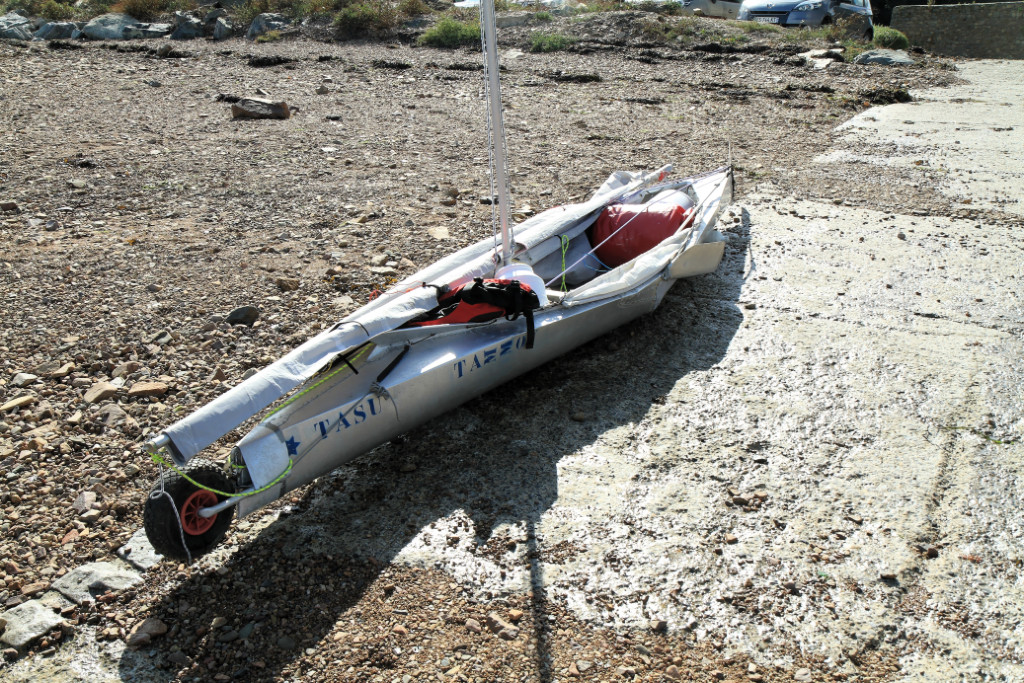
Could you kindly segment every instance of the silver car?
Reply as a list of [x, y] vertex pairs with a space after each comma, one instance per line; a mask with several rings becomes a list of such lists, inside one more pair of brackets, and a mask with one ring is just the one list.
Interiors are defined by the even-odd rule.
[[873, 33], [872, 12], [869, 0], [743, 0], [736, 19], [785, 26], [807, 26], [814, 27], [837, 23], [846, 24], [850, 33], [870, 38]]

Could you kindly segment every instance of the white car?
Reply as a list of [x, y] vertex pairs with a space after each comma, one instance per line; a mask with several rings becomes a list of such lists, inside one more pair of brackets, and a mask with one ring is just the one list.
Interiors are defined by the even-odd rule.
[[738, 17], [741, 1], [725, 0], [682, 0], [683, 10], [683, 14], [693, 14], [695, 10], [700, 10], [702, 16], [735, 19]]

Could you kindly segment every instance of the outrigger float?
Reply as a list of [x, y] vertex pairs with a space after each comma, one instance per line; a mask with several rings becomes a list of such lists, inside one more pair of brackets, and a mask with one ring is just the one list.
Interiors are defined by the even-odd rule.
[[[241, 517], [433, 418], [655, 308], [677, 279], [714, 272], [722, 258], [726, 238], [713, 228], [734, 190], [731, 167], [667, 182], [670, 165], [649, 173], [614, 172], [588, 201], [547, 210], [514, 227], [510, 223], [493, 0], [481, 2], [492, 185], [498, 196], [495, 238], [473, 244], [410, 276], [355, 312], [148, 441], [145, 447], [162, 468], [144, 509], [144, 528], [156, 551], [187, 562], [213, 549], [226, 533], [236, 508]], [[195, 457], [237, 426], [265, 412], [260, 422], [235, 445], [226, 464]]]

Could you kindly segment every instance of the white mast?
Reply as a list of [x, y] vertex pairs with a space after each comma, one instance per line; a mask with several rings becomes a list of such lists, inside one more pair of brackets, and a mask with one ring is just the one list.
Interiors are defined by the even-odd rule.
[[511, 259], [513, 243], [509, 219], [510, 213], [510, 203], [502, 107], [496, 39], [496, 32], [494, 0], [480, 0], [480, 16], [483, 47], [485, 55], [486, 93], [488, 100], [489, 142], [491, 146], [492, 171], [492, 185], [496, 186], [499, 205], [498, 209], [502, 240], [501, 266], [508, 265]]

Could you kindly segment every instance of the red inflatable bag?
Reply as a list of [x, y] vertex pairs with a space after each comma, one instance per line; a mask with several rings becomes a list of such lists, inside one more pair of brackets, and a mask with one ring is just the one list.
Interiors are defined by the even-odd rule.
[[656, 208], [645, 208], [641, 205], [613, 205], [604, 209], [591, 230], [591, 244], [599, 245], [595, 251], [596, 256], [606, 265], [613, 268], [623, 264], [649, 250], [674, 233], [685, 224], [692, 222], [693, 211], [674, 204]]

